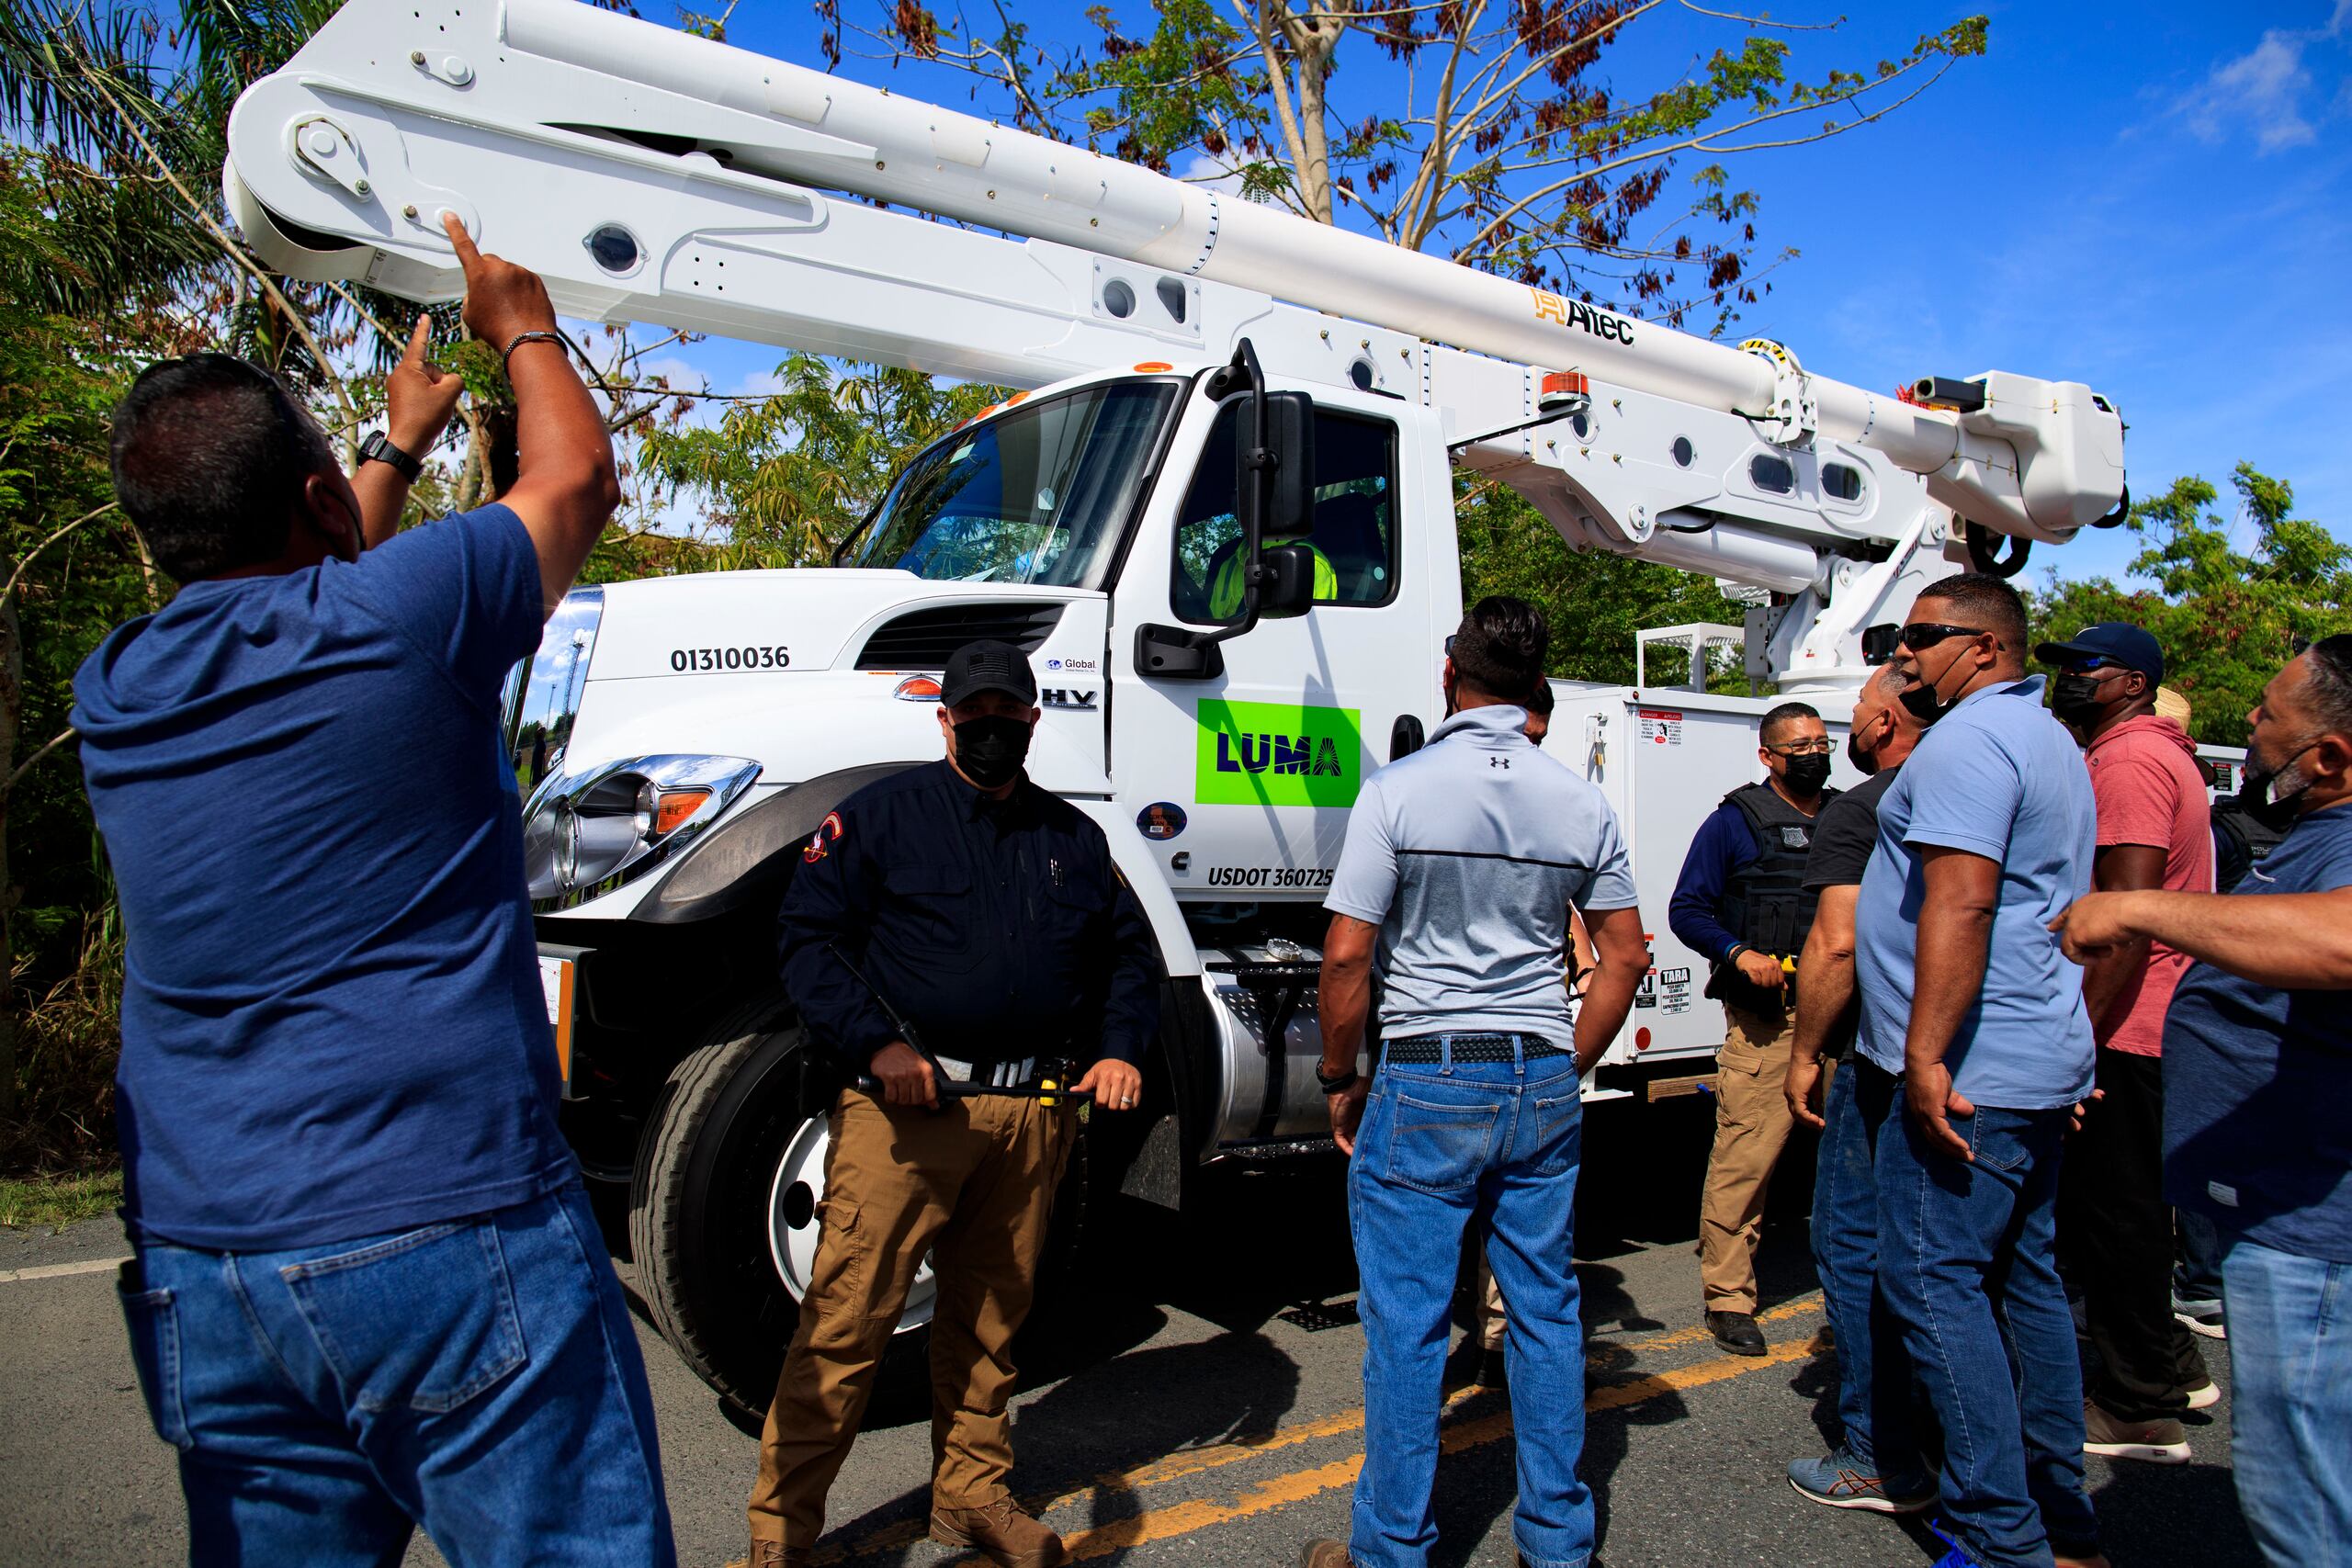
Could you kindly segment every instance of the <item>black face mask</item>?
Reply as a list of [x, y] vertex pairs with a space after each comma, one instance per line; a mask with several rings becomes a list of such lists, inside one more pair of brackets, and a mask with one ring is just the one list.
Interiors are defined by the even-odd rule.
[[1874, 755], [1864, 750], [1860, 744], [1860, 729], [1850, 730], [1846, 745], [1846, 752], [1850, 764], [1859, 772], [1867, 776], [1874, 775], [1879, 770]]
[[1791, 793], [1801, 797], [1817, 795], [1826, 785], [1831, 772], [1831, 759], [1826, 754], [1805, 754], [1787, 758], [1784, 783]]
[[2101, 694], [2104, 683], [2096, 675], [2085, 672], [2066, 671], [2055, 675], [2051, 682], [2050, 711], [2060, 719], [2084, 730], [2095, 728], [2107, 705]]
[[2312, 785], [2308, 779], [2301, 780], [2284, 794], [2274, 797], [2272, 790], [2279, 776], [2320, 742], [2314, 741], [2291, 754], [2275, 768], [2262, 768], [2249, 756], [2235, 801], [2239, 808], [2266, 829], [2282, 831], [2292, 825], [2298, 815], [2297, 801]]
[[954, 724], [955, 764], [968, 781], [983, 790], [1001, 787], [1018, 775], [1033, 738], [1033, 725], [1023, 719], [1007, 716], [987, 716]]
[[1967, 649], [1964, 644], [1952, 657], [1934, 682], [1923, 681], [1919, 686], [1903, 693], [1899, 699], [1905, 707], [1924, 728], [1932, 726], [1962, 700], [1957, 696], [1948, 699], [1939, 696], [1937, 690], [1941, 679], [1954, 668]]

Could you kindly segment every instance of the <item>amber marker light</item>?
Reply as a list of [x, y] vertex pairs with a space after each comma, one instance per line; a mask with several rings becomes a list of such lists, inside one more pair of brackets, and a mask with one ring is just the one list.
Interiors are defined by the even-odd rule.
[[899, 700], [912, 702], [938, 702], [942, 694], [942, 687], [939, 679], [927, 675], [913, 675], [901, 680], [894, 689], [892, 695]]

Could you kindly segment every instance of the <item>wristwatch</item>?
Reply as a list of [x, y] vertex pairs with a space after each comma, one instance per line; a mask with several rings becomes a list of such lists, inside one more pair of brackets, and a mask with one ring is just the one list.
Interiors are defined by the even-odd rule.
[[1340, 1093], [1353, 1087], [1359, 1079], [1359, 1075], [1352, 1064], [1338, 1075], [1325, 1075], [1319, 1060], [1317, 1066], [1317, 1077], [1323, 1092], [1327, 1095]]
[[359, 457], [363, 463], [369, 460], [381, 461], [391, 467], [412, 484], [423, 475], [424, 466], [422, 460], [391, 443], [382, 432], [377, 431], [369, 434], [359, 448]]

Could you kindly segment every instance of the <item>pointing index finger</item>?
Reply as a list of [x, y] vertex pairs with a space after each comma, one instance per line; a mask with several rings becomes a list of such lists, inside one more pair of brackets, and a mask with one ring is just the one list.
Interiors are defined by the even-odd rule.
[[470, 277], [481, 258], [481, 254], [461, 221], [454, 212], [444, 210], [441, 220], [445, 231], [449, 237], [462, 266]]
[[424, 364], [430, 346], [430, 317], [421, 313], [417, 318], [403, 355], [403, 360], [419, 365]]

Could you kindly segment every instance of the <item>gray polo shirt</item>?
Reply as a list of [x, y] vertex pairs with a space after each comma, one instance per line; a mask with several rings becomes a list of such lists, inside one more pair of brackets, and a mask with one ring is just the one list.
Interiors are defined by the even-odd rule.
[[1442, 723], [1424, 750], [1381, 769], [1366, 782], [1354, 806], [1326, 908], [1380, 927], [1376, 959], [1382, 988], [1380, 1025], [1385, 1040], [1443, 1032], [1521, 1032], [1543, 1035], [1566, 1049], [1572, 1041], [1572, 1013], [1565, 987], [1569, 906], [1592, 913], [1635, 907], [1637, 896], [1620, 824], [1600, 792], [1524, 738], [1525, 711], [1510, 705], [1470, 709]]

